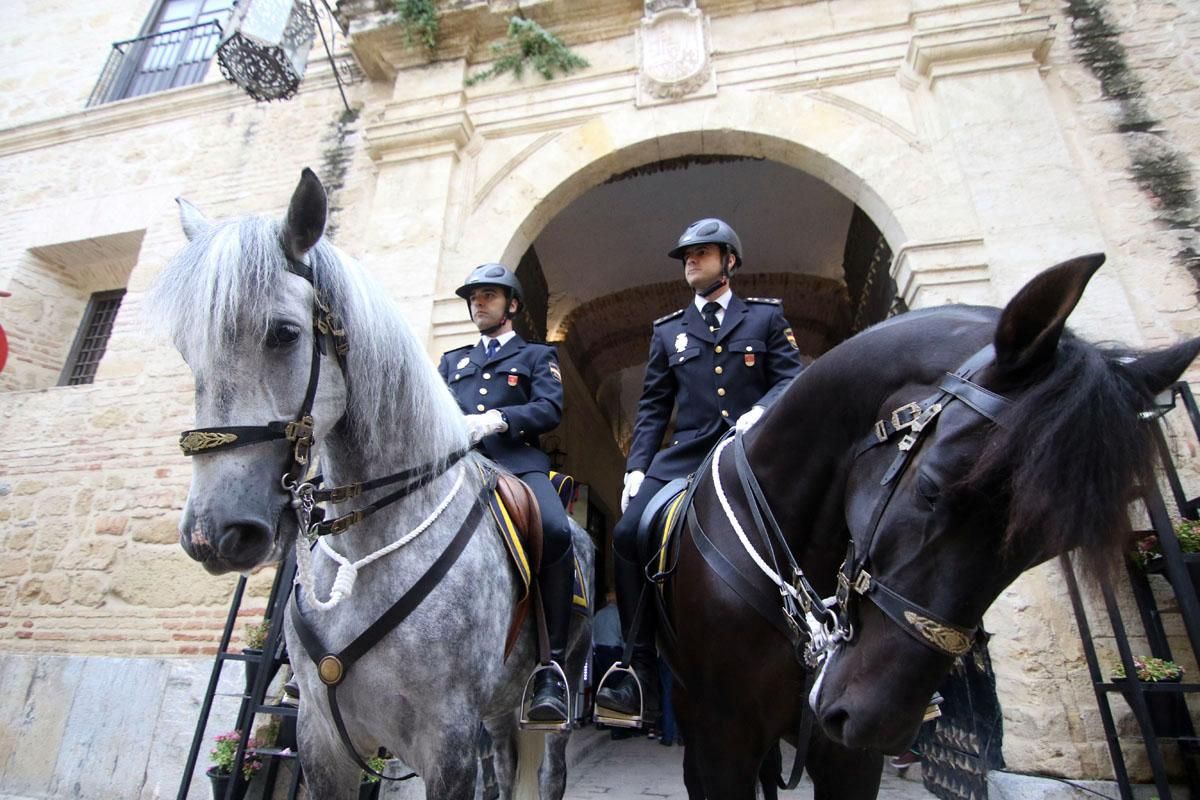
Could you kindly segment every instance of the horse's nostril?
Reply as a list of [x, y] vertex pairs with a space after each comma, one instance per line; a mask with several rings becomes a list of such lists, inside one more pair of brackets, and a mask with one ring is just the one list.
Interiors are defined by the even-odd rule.
[[828, 734], [836, 739], [840, 739], [849, 720], [849, 716], [848, 711], [840, 707], [836, 707], [827, 711], [821, 718], [821, 724]]
[[239, 522], [226, 525], [222, 530], [218, 551], [223, 558], [235, 558], [249, 550], [259, 548], [269, 540], [270, 534], [266, 527], [260, 524], [251, 522]]

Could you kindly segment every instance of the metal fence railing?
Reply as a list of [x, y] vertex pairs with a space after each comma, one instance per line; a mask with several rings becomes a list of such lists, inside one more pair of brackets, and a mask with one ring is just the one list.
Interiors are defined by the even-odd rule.
[[87, 104], [92, 106], [196, 83], [202, 80], [219, 43], [222, 29], [217, 22], [211, 21], [171, 31], [162, 32], [114, 43], [113, 48]]

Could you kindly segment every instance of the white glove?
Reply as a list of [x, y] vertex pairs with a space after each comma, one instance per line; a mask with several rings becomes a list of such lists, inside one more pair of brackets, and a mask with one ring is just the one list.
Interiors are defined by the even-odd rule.
[[480, 414], [466, 415], [464, 419], [467, 425], [470, 444], [474, 445], [489, 435], [505, 432], [508, 427], [499, 410], [494, 409]]
[[626, 473], [624, 480], [624, 486], [620, 504], [621, 510], [623, 513], [627, 508], [631, 498], [637, 495], [645, 477], [644, 472], [637, 470]]
[[764, 407], [755, 405], [737, 419], [735, 426], [736, 430], [744, 434], [760, 419], [764, 412]]

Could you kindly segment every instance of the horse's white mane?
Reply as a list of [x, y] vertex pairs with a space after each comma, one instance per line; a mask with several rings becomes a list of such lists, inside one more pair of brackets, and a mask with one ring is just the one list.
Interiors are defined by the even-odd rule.
[[[396, 306], [358, 264], [323, 239], [308, 254], [316, 287], [324, 301], [339, 315], [348, 335], [347, 378], [350, 394], [347, 421], [351, 433], [367, 457], [374, 458], [402, 443], [409, 455], [403, 462], [420, 463], [467, 445], [461, 411]], [[288, 271], [279, 221], [257, 215], [214, 223], [199, 232], [165, 268], [148, 301], [157, 318], [151, 322], [166, 333], [193, 366], [218, 363], [223, 350], [235, 339], [262, 339], [266, 333], [276, 289]]]

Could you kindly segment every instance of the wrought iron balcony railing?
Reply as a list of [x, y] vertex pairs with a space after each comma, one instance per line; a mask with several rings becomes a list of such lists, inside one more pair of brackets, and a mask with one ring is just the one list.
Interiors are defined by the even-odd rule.
[[211, 21], [180, 29], [152, 34], [113, 44], [113, 49], [86, 106], [92, 106], [196, 83], [202, 80], [219, 43], [222, 30], [217, 22]]

